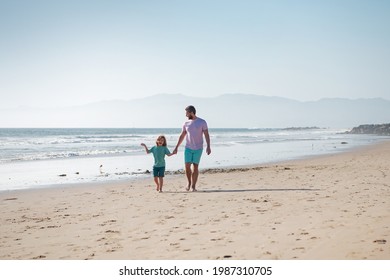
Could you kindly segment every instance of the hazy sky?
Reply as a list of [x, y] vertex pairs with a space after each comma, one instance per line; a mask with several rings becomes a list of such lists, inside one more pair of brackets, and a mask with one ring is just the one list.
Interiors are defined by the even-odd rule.
[[43, 107], [77, 105], [101, 100], [138, 98], [163, 93], [180, 93], [199, 97], [216, 96], [227, 93], [247, 93], [271, 96], [280, 96], [304, 101], [330, 97], [359, 98], [382, 97], [390, 100], [390, 1], [373, 0], [361, 1], [330, 0], [326, 1], [228, 0], [126, 0], [87, 1], [53, 0], [0, 0], [0, 108], [9, 108], [26, 105]]

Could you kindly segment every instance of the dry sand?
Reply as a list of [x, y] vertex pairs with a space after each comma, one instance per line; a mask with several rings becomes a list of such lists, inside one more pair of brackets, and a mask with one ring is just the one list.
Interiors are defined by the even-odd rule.
[[186, 181], [184, 175], [170, 175], [165, 178], [164, 193], [157, 193], [152, 179], [95, 185], [72, 186], [58, 188], [0, 193], [0, 259], [222, 259], [282, 259], [286, 260], [295, 259], [307, 260], [312, 259], [390, 259], [390, 142], [386, 142], [347, 153], [315, 158], [254, 167], [203, 171], [199, 178], [198, 193], [185, 192]]

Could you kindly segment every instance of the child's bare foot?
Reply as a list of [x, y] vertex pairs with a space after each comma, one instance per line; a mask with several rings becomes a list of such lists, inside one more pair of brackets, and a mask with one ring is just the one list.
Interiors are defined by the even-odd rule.
[[193, 192], [197, 192], [197, 190], [195, 187], [193, 188], [192, 189]]
[[189, 191], [190, 190], [190, 186], [187, 186], [186, 189], [186, 191]]

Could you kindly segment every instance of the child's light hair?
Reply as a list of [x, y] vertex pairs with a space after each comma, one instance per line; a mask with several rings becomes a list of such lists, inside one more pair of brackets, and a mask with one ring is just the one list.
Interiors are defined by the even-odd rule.
[[159, 135], [156, 141], [157, 146], [158, 145], [158, 141], [162, 139], [163, 141], [162, 147], [163, 146], [167, 146], [167, 142], [165, 136], [164, 135], [160, 135], [160, 137]]

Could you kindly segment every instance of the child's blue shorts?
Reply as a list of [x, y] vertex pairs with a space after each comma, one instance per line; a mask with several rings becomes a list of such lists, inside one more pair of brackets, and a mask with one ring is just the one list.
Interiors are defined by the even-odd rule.
[[153, 173], [154, 177], [164, 177], [165, 171], [165, 166], [163, 167], [153, 167]]

